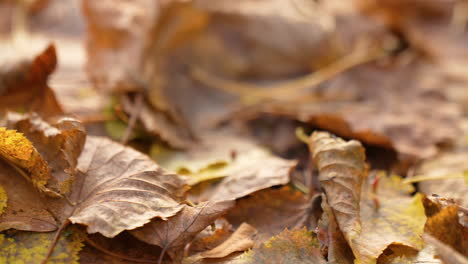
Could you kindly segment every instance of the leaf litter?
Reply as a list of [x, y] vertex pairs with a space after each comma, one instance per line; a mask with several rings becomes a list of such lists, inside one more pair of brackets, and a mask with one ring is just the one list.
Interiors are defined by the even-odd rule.
[[[121, 0], [81, 1], [82, 9], [77, 10], [78, 0], [48, 0], [19, 6], [9, 2], [1, 3], [0, 36], [8, 41], [0, 46], [0, 58], [13, 57], [13, 61], [2, 60], [0, 72], [0, 263], [303, 263], [359, 263], [364, 264], [421, 263], [467, 263], [467, 253], [466, 144], [466, 65], [467, 9], [464, 1], [343, 1], [211, 0], [125, 1]], [[295, 132], [298, 127], [307, 132], [298, 137]]]

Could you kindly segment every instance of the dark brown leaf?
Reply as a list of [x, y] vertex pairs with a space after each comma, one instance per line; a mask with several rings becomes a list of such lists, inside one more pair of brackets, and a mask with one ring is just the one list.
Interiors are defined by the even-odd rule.
[[[130, 232], [139, 239], [147, 243], [160, 246], [164, 249], [163, 252], [168, 251], [169, 253], [176, 252], [182, 248], [188, 243], [192, 241], [196, 236], [200, 232], [212, 223], [234, 205], [234, 201], [223, 201], [219, 202], [206, 202], [193, 207], [185, 206], [180, 213], [166, 220], [167, 221], [156, 219], [140, 228], [134, 230]], [[178, 252], [178, 257], [181, 257]]]
[[54, 45], [49, 45], [44, 51], [29, 62], [23, 62], [8, 66], [4, 66], [0, 71], [0, 111], [24, 109], [37, 112], [47, 116], [62, 114], [62, 110], [56, 99], [54, 92], [47, 86], [47, 81], [49, 76], [55, 69], [57, 61], [55, 48]]

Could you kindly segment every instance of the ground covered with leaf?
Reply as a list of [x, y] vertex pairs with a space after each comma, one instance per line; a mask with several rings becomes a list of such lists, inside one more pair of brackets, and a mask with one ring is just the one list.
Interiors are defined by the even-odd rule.
[[187, 0], [42, 0], [22, 1], [0, 0], [0, 263], [133, 263], [190, 264], [218, 263], [339, 264], [468, 264], [468, 41], [468, 3], [461, 0]]

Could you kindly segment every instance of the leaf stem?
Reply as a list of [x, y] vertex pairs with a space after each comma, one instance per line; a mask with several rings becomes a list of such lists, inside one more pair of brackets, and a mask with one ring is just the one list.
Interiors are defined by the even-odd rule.
[[68, 219], [64, 221], [57, 231], [50, 246], [47, 254], [45, 258], [42, 262], [42, 264], [46, 264], [51, 256], [59, 239], [61, 234], [66, 227], [70, 224], [70, 221]]

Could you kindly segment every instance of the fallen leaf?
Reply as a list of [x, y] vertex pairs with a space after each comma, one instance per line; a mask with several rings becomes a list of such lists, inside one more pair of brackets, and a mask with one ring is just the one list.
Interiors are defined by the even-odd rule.
[[439, 257], [444, 263], [455, 264], [467, 264], [468, 262], [468, 258], [465, 257], [453, 249], [451, 247], [444, 244], [435, 238], [427, 234], [423, 234], [423, 239], [428, 243], [434, 246], [437, 252]]
[[282, 232], [277, 236], [273, 237], [258, 248], [256, 248], [251, 251], [246, 253], [238, 260], [233, 263], [289, 263], [293, 264], [306, 263], [312, 263], [323, 264], [327, 263], [317, 247], [318, 245], [315, 236], [305, 228], [288, 231], [290, 230], [287, 229]]
[[[416, 168], [414, 178], [419, 177], [424, 177], [422, 181], [418, 182], [419, 191], [428, 195], [436, 194], [442, 197], [455, 199], [454, 200], [459, 204], [466, 207], [468, 206], [468, 199], [466, 195], [468, 190], [468, 186], [465, 182], [463, 177], [468, 168], [466, 165], [465, 161], [468, 156], [465, 152], [462, 151], [458, 152], [450, 152], [442, 153], [436, 157], [425, 161], [419, 166]], [[459, 176], [455, 178], [452, 176]]]
[[6, 230], [12, 228], [25, 231], [46, 232], [57, 230], [57, 224], [53, 216], [47, 211], [47, 207], [43, 204], [38, 193], [35, 188], [14, 169], [9, 165], [2, 161], [0, 161], [0, 186], [4, 187], [5, 195], [0, 196], [5, 198], [4, 202], [6, 206], [3, 208], [3, 212], [0, 216], [0, 231]]
[[72, 118], [61, 118], [49, 124], [42, 120], [38, 115], [32, 114], [28, 114], [22, 115], [13, 113], [9, 113], [6, 117], [6, 126], [17, 131], [22, 133], [32, 144], [37, 150], [46, 162], [48, 167], [50, 168], [51, 178], [47, 180], [46, 187], [58, 193], [63, 194], [67, 193], [74, 178], [77, 161], [83, 148], [85, 142], [86, 134], [83, 127], [80, 122]]
[[428, 218], [424, 228], [424, 232], [439, 240], [440, 242], [449, 246], [466, 256], [468, 256], [468, 228], [464, 227], [460, 224], [458, 215], [459, 209], [457, 205], [450, 205], [443, 208], [438, 212]]
[[180, 203], [185, 190], [183, 180], [176, 175], [168, 173], [159, 167], [147, 156], [127, 147], [121, 145], [105, 138], [88, 136], [84, 148], [78, 161], [76, 180], [72, 185], [68, 198], [77, 205], [73, 206], [62, 200], [58, 201], [50, 200], [48, 206], [63, 223], [68, 219], [73, 223], [86, 224], [88, 233], [98, 232], [107, 237], [113, 237], [123, 231], [132, 229], [142, 226], [147, 223], [153, 218], [157, 217], [165, 219], [174, 215], [184, 207]]
[[184, 259], [183, 264], [194, 263], [199, 263], [200, 260], [207, 259], [221, 259], [230, 255], [233, 253], [247, 250], [253, 247], [254, 243], [254, 237], [257, 233], [256, 229], [246, 223], [242, 223], [234, 233], [226, 240], [222, 243], [216, 247], [212, 249], [195, 255], [188, 258]]
[[2, 215], [6, 206], [7, 206], [8, 197], [7, 194], [2, 186], [0, 184], [0, 215]]
[[[16, 263], [33, 264], [38, 263], [39, 260], [44, 259], [48, 251], [49, 246], [54, 237], [54, 233], [34, 233], [18, 231], [12, 231], [10, 235], [8, 232], [0, 233], [0, 263]], [[58, 263], [69, 264], [80, 264], [78, 254], [83, 246], [84, 235], [77, 229], [71, 228], [64, 231], [58, 241], [55, 251], [47, 263], [60, 264]]]
[[412, 196], [408, 195], [413, 191], [410, 185], [402, 183], [400, 178], [393, 176], [389, 178], [379, 176], [378, 188], [373, 190], [372, 184], [368, 181], [361, 187], [361, 183], [366, 176], [366, 167], [364, 150], [358, 141], [347, 141], [337, 138], [333, 138], [330, 134], [322, 132], [315, 132], [310, 139], [310, 145], [313, 159], [320, 173], [319, 179], [325, 191], [326, 196], [338, 225], [355, 256], [357, 263], [374, 263], [379, 256], [390, 244], [399, 244], [419, 250], [423, 248], [423, 242], [420, 237], [423, 231], [426, 219], [420, 195]]
[[423, 249], [419, 251], [403, 246], [395, 244], [392, 244], [380, 255], [377, 261], [378, 264], [414, 264], [421, 263], [442, 264], [441, 260], [436, 256], [434, 247], [431, 245], [426, 245]]
[[9, 67], [5, 65], [0, 71], [0, 111], [11, 110], [17, 110], [23, 108], [40, 113], [45, 116], [57, 115], [63, 113], [61, 107], [57, 101], [54, 93], [47, 85], [47, 80], [49, 76], [55, 69], [57, 61], [55, 48], [54, 45], [49, 45], [43, 52], [38, 55], [31, 61], [14, 64]]
[[314, 224], [318, 221], [318, 211], [320, 206], [320, 202], [309, 198], [301, 192], [292, 190], [288, 185], [279, 189], [268, 189], [256, 192], [245, 198], [238, 200], [234, 208], [230, 210], [226, 216], [227, 220], [235, 227], [240, 225], [245, 222], [255, 228], [258, 232], [256, 238], [256, 242], [263, 242], [271, 237], [279, 234], [286, 228], [291, 229], [299, 229], [305, 226], [310, 229], [315, 228]]
[[[234, 205], [234, 201], [223, 201], [219, 202], [206, 202], [193, 207], [185, 206], [181, 212], [165, 221], [161, 220], [154, 220], [140, 228], [134, 230], [130, 232], [139, 239], [147, 243], [159, 246], [163, 248], [163, 253], [161, 253], [161, 260], [163, 255], [166, 251], [169, 253], [176, 252], [194, 239], [196, 235], [217, 219], [217, 218], [226, 213], [227, 210]], [[174, 255], [172, 256], [183, 257], [179, 255]]]
[[319, 172], [319, 179], [324, 189], [329, 204], [333, 211], [340, 229], [350, 244], [361, 232], [360, 205], [362, 183], [367, 174], [367, 170], [365, 162], [365, 151], [360, 142], [353, 140], [347, 142], [339, 138], [335, 138], [330, 134], [326, 132], [314, 132], [310, 138], [310, 147], [314, 164], [316, 164]]
[[[210, 180], [223, 179], [219, 184], [229, 184], [230, 193], [223, 187], [218, 187], [209, 198], [201, 197], [207, 199], [236, 199], [255, 191], [275, 185], [287, 183], [289, 176], [289, 172], [295, 165], [293, 161], [288, 161], [272, 155], [268, 150], [261, 147], [248, 140], [223, 134], [208, 134], [203, 137], [202, 142], [183, 152], [179, 151], [172, 151], [162, 148], [157, 145], [153, 147], [151, 156], [162, 166], [169, 170], [188, 177], [188, 184], [193, 185]], [[268, 168], [274, 166], [271, 170], [276, 172], [270, 174]], [[239, 186], [247, 184], [247, 180], [251, 186]], [[258, 165], [263, 163], [263, 167]], [[245, 180], [241, 179], [245, 176]]]
[[52, 195], [53, 192], [48, 189], [46, 185], [51, 177], [50, 170], [47, 163], [30, 141], [21, 133], [20, 133], [15, 130], [9, 130], [3, 127], [0, 127], [0, 154], [3, 159], [7, 161], [20, 171], [25, 170], [25, 177], [31, 181], [36, 188], [43, 192], [46, 192]]

